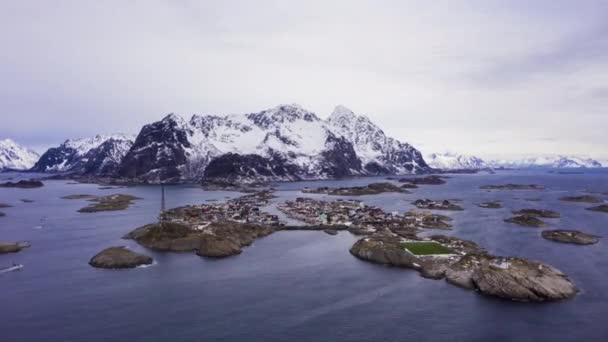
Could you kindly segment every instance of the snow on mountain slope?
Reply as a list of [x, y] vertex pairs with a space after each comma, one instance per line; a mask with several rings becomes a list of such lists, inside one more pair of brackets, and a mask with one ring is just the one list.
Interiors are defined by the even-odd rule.
[[530, 157], [519, 160], [495, 160], [490, 162], [491, 167], [498, 168], [567, 168], [597, 168], [602, 167], [601, 163], [593, 159], [574, 156], [567, 156], [559, 155], [557, 156], [550, 156]]
[[366, 170], [373, 173], [414, 173], [422, 171], [428, 167], [419, 151], [409, 144], [401, 142], [393, 138], [386, 136], [382, 130], [365, 116], [358, 116], [346, 107], [339, 105], [334, 110], [327, 120], [329, 128], [338, 135], [344, 137], [353, 144], [355, 150]]
[[483, 159], [473, 156], [461, 155], [453, 153], [443, 153], [441, 154], [435, 153], [425, 156], [426, 161], [430, 167], [438, 169], [451, 170], [461, 169], [462, 170], [470, 170], [481, 169], [487, 167], [486, 163]]
[[122, 134], [116, 134], [112, 135], [97, 135], [91, 138], [73, 139], [69, 139], [57, 147], [51, 148], [44, 153], [31, 169], [32, 171], [43, 172], [71, 172], [87, 174], [109, 174], [114, 173], [133, 143], [133, 137]]
[[22, 146], [10, 139], [0, 140], [0, 170], [5, 170], [9, 169], [14, 170], [25, 170], [31, 168], [35, 164], [39, 157], [38, 153]]
[[[159, 121], [143, 127], [131, 150], [124, 159], [120, 171], [120, 176], [145, 180], [167, 180], [198, 179], [204, 175], [207, 166], [215, 159], [227, 155], [221, 161], [211, 164], [212, 169], [205, 174], [219, 175], [223, 173], [216, 168], [225, 167], [229, 162], [240, 166], [229, 169], [247, 178], [255, 174], [263, 174], [276, 179], [326, 178], [377, 173], [407, 173], [422, 172], [428, 168], [419, 152], [409, 145], [388, 137], [365, 117], [358, 117], [342, 107], [329, 120], [323, 120], [311, 112], [295, 104], [282, 105], [256, 113], [242, 115], [214, 116], [195, 115], [188, 121], [172, 114]], [[341, 112], [352, 115], [339, 119]]]

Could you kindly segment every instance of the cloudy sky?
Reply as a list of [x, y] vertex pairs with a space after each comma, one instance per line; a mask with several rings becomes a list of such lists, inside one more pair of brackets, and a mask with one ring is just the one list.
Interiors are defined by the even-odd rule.
[[159, 119], [170, 111], [188, 117], [192, 114], [225, 114], [254, 112], [283, 103], [298, 103], [325, 118], [338, 103], [358, 113], [367, 115], [391, 135], [414, 144], [425, 152], [450, 151], [472, 154], [487, 158], [559, 153], [588, 155], [608, 161], [608, 1], [489, 1], [379, 1], [162, 1], [158, 0], [82, 1], [22, 1], [2, 1], [0, 5], [0, 138], [8, 137], [40, 149], [68, 138], [115, 132], [136, 133], [143, 124]]

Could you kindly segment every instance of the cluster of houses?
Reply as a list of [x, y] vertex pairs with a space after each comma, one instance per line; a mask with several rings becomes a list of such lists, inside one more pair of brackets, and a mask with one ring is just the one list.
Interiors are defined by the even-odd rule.
[[262, 211], [261, 207], [266, 206], [272, 195], [266, 191], [262, 191], [220, 203], [184, 206], [164, 211], [161, 215], [161, 220], [171, 222], [186, 224], [198, 230], [202, 230], [211, 223], [221, 221], [232, 221], [244, 223], [250, 223], [277, 226], [282, 224], [278, 216]]
[[429, 228], [433, 225], [430, 221], [441, 221], [442, 216], [425, 213], [407, 213], [404, 215], [400, 215], [396, 212], [389, 213], [377, 207], [365, 205], [363, 202], [355, 200], [346, 200], [324, 201], [308, 198], [297, 198], [293, 201], [286, 201], [276, 207], [290, 217], [314, 225], [336, 225], [353, 226], [370, 229], [380, 229], [394, 227], [421, 228]]

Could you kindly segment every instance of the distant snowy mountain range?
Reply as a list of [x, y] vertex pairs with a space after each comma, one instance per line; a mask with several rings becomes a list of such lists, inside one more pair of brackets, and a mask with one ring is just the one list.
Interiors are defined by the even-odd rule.
[[573, 156], [565, 156], [561, 155], [555, 156], [531, 157], [515, 160], [496, 160], [484, 161], [483, 159], [473, 156], [469, 156], [452, 153], [445, 153], [441, 154], [433, 153], [425, 157], [426, 162], [433, 168], [450, 170], [459, 169], [465, 170], [491, 168], [495, 169], [500, 168], [520, 169], [539, 168], [598, 168], [603, 166], [601, 163], [593, 159]]
[[145, 125], [136, 137], [123, 134], [103, 135], [82, 139], [70, 139], [56, 147], [51, 148], [41, 155], [22, 147], [10, 140], [0, 141], [0, 170], [17, 169], [38, 172], [58, 172], [78, 175], [111, 177], [143, 182], [218, 181], [228, 183], [276, 180], [324, 179], [353, 176], [430, 173], [437, 169], [527, 168], [538, 167], [602, 167], [596, 160], [564, 156], [522, 159], [515, 161], [485, 161], [477, 157], [449, 153], [428, 155], [425, 159], [420, 152], [411, 145], [388, 136], [366, 116], [356, 114], [342, 106], [337, 106], [327, 119], [321, 119], [315, 114], [297, 105], [282, 105], [255, 113], [222, 116], [206, 115], [194, 115], [188, 120], [174, 114], [169, 114], [161, 120]]
[[22, 146], [10, 139], [0, 140], [0, 170], [22, 170], [31, 168], [35, 164], [39, 157], [38, 153]]

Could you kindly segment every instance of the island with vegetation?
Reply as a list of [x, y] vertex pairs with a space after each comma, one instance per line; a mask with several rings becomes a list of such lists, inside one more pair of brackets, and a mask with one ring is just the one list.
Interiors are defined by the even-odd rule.
[[593, 211], [608, 213], [608, 205], [604, 204], [602, 205], [586, 208], [586, 210]]

